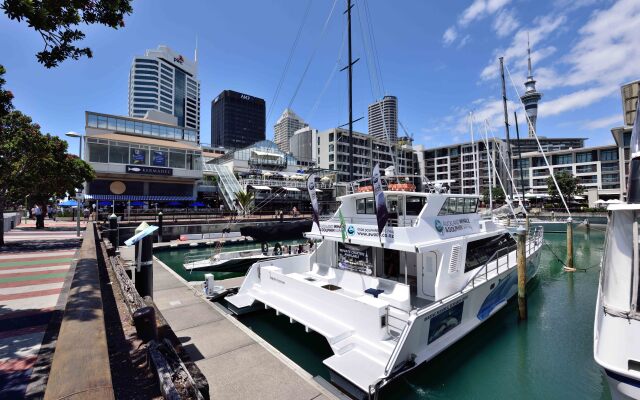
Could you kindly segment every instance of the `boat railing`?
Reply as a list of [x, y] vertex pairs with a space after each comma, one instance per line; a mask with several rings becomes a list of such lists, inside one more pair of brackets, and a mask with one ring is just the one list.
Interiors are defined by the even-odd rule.
[[[391, 305], [387, 305], [386, 310], [386, 322], [387, 334], [397, 340], [406, 326], [409, 319], [410, 313], [400, 308]], [[391, 330], [392, 328], [396, 330], [400, 335], [394, 335]], [[395, 315], [391, 311], [401, 314], [404, 318]]]
[[200, 261], [211, 258], [213, 255], [213, 251], [210, 251], [206, 253], [200, 252], [190, 252], [186, 254], [185, 255], [183, 259], [183, 265], [187, 266], [188, 265], [194, 266], [193, 265], [193, 264], [199, 261]]

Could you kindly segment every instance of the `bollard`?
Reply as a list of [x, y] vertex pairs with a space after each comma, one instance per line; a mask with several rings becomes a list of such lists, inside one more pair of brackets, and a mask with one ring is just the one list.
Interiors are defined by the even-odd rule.
[[133, 314], [133, 322], [139, 339], [145, 343], [149, 342], [151, 340], [158, 340], [158, 331], [156, 322], [155, 309], [152, 307], [148, 306], [146, 307], [142, 307], [136, 310]]
[[527, 232], [524, 227], [520, 226], [516, 231], [517, 239], [517, 248], [516, 252], [517, 262], [517, 282], [518, 294], [517, 292], [518, 300], [518, 316], [519, 320], [527, 320], [526, 284], [526, 250]]
[[574, 264], [573, 240], [573, 228], [572, 219], [570, 216], [567, 220], [567, 244], [566, 242], [567, 248], [566, 265], [563, 269], [568, 272], [572, 272], [576, 271]]
[[141, 297], [149, 296], [153, 298], [153, 235], [149, 235], [137, 243], [135, 249], [136, 262], [135, 279], [134, 281], [136, 289]]
[[158, 242], [162, 242], [163, 240], [163, 214], [164, 213], [160, 212], [158, 214]]
[[113, 213], [109, 218], [109, 239], [114, 249], [117, 250], [118, 248], [119, 235], [118, 234], [118, 225], [117, 216]]

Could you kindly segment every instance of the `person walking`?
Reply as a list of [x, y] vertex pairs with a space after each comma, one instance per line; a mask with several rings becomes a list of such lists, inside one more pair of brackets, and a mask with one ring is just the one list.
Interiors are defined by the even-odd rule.
[[43, 212], [39, 205], [37, 204], [36, 203], [34, 210], [34, 212], [36, 220], [36, 229], [39, 229], [44, 228], [43, 219]]
[[281, 209], [280, 212], [280, 216], [279, 214], [280, 222], [282, 222], [284, 221], [284, 213]]

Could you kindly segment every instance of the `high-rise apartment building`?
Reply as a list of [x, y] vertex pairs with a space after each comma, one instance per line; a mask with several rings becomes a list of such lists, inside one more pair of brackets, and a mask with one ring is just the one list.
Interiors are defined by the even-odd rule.
[[166, 46], [162, 45], [155, 49], [146, 50], [145, 55], [135, 57], [132, 64], [129, 77], [129, 116], [139, 118], [144, 117], [147, 111], [155, 110], [172, 115], [176, 117], [178, 126], [194, 129], [199, 133], [196, 141], [200, 142], [199, 132], [200, 124], [200, 83], [198, 79], [197, 60], [192, 61], [175, 52]]
[[274, 126], [274, 141], [283, 152], [290, 152], [290, 139], [296, 131], [309, 125], [301, 119], [301, 118], [287, 107], [279, 118]]
[[397, 140], [398, 124], [398, 106], [397, 97], [393, 96], [384, 96], [383, 99], [368, 106], [368, 131], [370, 135], [379, 140], [385, 141], [385, 143], [388, 139], [391, 144], [395, 144]]
[[231, 149], [237, 149], [246, 147], [265, 139], [266, 122], [265, 121], [265, 102], [263, 99], [230, 90], [224, 90], [211, 102], [211, 113], [212, 117], [211, 126], [211, 141], [213, 146], [220, 146]]

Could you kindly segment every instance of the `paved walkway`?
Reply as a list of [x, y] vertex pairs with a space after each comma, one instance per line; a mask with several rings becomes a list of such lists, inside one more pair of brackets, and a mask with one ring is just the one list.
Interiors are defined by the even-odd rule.
[[240, 324], [232, 317], [223, 313], [212, 304], [204, 299], [182, 279], [156, 260], [154, 264], [154, 301], [175, 332], [187, 352], [206, 377], [210, 386], [210, 395], [212, 399], [268, 399], [291, 400], [326, 400], [336, 398], [323, 388], [307, 373], [266, 344], [261, 343], [261, 339]]
[[23, 398], [29, 394], [39, 398], [42, 394], [55, 345], [55, 339], [66, 301], [66, 293], [72, 276], [75, 254], [82, 240], [76, 236], [75, 222], [61, 221], [57, 222], [45, 220], [45, 230], [35, 230], [35, 221], [28, 221], [5, 234], [6, 247], [0, 247], [0, 399]]

